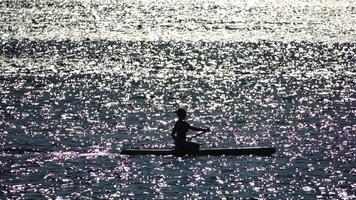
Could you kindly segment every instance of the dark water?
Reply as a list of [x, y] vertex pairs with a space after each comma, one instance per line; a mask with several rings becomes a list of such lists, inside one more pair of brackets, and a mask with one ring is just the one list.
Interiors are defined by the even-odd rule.
[[[1, 1], [0, 73], [0, 199], [209, 199], [213, 198], [272, 199], [354, 199], [356, 194], [355, 136], [356, 130], [356, 81], [355, 6], [350, 1], [300, 1], [297, 6], [290, 2], [261, 1], [257, 3], [224, 1], [217, 3], [206, 1], [182, 2], [124, 2], [116, 3], [109, 1]], [[273, 146], [277, 148], [277, 153], [272, 157], [233, 156], [219, 157], [123, 156], [118, 153], [125, 147], [172, 147], [170, 132], [176, 118], [173, 111], [184, 106], [188, 111], [188, 121], [195, 126], [210, 127], [212, 132], [194, 140], [207, 147]]]

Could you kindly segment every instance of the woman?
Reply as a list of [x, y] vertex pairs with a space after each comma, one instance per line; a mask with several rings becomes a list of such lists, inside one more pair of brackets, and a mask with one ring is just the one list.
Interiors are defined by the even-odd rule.
[[208, 128], [206, 129], [198, 128], [191, 126], [184, 120], [187, 116], [187, 112], [183, 109], [182, 108], [174, 112], [178, 115], [178, 120], [175, 124], [171, 135], [175, 142], [175, 150], [180, 151], [198, 151], [200, 145], [196, 143], [186, 141], [186, 137], [187, 133], [189, 130], [198, 131], [208, 132], [211, 130]]

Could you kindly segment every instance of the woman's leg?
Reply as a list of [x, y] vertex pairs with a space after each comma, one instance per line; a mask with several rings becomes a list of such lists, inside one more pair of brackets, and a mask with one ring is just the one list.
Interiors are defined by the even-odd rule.
[[201, 146], [197, 143], [191, 142], [186, 142], [186, 146], [188, 150], [189, 149], [191, 151], [199, 151], [200, 147]]

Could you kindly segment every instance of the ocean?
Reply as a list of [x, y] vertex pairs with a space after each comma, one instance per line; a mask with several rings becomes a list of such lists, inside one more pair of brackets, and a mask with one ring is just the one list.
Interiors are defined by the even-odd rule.
[[[223, 0], [219, 1], [203, 0], [122, 0], [0, 0], [0, 199], [8, 200], [23, 199], [291, 199], [356, 199], [356, 2], [351, 0]], [[249, 156], [129, 156], [119, 154], [123, 148], [173, 148], [171, 132], [177, 118], [175, 112], [179, 108], [185, 108], [188, 113], [187, 122], [193, 126], [211, 128], [210, 132], [194, 139], [202, 148], [217, 147], [229, 148], [271, 146], [278, 151], [271, 157]]]

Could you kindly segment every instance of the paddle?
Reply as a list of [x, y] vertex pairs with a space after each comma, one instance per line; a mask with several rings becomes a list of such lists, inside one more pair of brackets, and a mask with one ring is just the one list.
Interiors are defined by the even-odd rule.
[[187, 141], [188, 141], [199, 136], [204, 134], [210, 131], [210, 129], [209, 129], [205, 131], [203, 131], [203, 132], [193, 136], [187, 139]]

